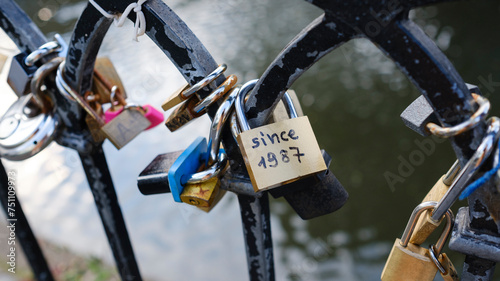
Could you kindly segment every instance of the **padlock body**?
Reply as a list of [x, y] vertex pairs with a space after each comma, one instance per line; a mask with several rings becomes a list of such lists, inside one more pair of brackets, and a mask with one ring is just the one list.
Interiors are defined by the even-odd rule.
[[140, 191], [143, 195], [150, 195], [155, 194], [166, 193], [170, 192], [170, 189], [168, 177], [168, 172], [171, 167], [176, 160], [182, 153], [184, 151], [177, 151], [175, 152], [171, 152], [159, 155], [141, 172], [137, 180], [138, 187]]
[[111, 110], [111, 108], [105, 111], [104, 116], [104, 120], [106, 124], [108, 123], [115, 118], [120, 115], [123, 111], [123, 106], [121, 106], [121, 107], [114, 110]]
[[220, 185], [220, 181], [218, 178], [214, 178], [202, 183], [190, 184], [185, 185], [180, 197], [182, 202], [192, 205], [200, 207], [207, 207], [211, 206], [216, 196], [219, 191]]
[[199, 209], [207, 213], [211, 211], [220, 201], [226, 193], [226, 190], [219, 189], [218, 193], [215, 196], [212, 203], [207, 207], [195, 206]]
[[99, 100], [102, 104], [111, 102], [110, 96], [111, 92], [111, 88], [108, 86], [117, 86], [122, 97], [126, 100], [127, 95], [123, 84], [119, 75], [110, 59], [106, 57], [100, 57], [96, 59], [94, 70], [101, 74], [101, 75], [106, 81], [104, 83], [98, 79], [94, 75], [92, 87], [92, 92], [97, 95], [99, 95], [100, 100]]
[[307, 116], [290, 119], [245, 131], [238, 135], [237, 140], [245, 162], [246, 167], [253, 185], [256, 192], [273, 188], [326, 170], [326, 166], [313, 131]]
[[149, 122], [139, 110], [133, 109], [126, 109], [121, 112], [118, 116], [108, 123], [102, 127], [102, 130], [106, 136], [117, 149], [121, 149], [123, 147], [148, 127], [152, 124]]
[[144, 115], [151, 123], [151, 125], [145, 130], [148, 130], [154, 127], [155, 127], [164, 121], [164, 117], [163, 114], [151, 105], [147, 104], [147, 105], [142, 106], [145, 112], [144, 111]]
[[30, 92], [31, 88], [30, 87], [30, 83], [33, 76], [38, 67], [34, 66], [29, 67], [24, 63], [24, 59], [28, 55], [24, 53], [21, 53], [13, 57], [7, 79], [8, 84], [13, 90], [18, 97], [20, 97]]
[[[91, 115], [87, 114], [85, 118], [85, 121], [93, 139], [96, 143], [98, 143], [103, 142], [106, 138], [106, 136], [101, 129], [101, 126], [98, 121], [91, 116]], [[102, 116], [103, 114], [102, 110], [102, 106], [98, 103], [97, 102], [93, 108], [97, 114], [97, 115]]]
[[207, 149], [207, 143], [206, 139], [202, 137], [198, 137], [185, 151], [178, 157], [168, 172], [168, 177], [170, 189], [175, 202], [182, 202], [180, 196], [182, 193], [184, 188], [185, 182], [182, 181], [183, 178], [197, 172], [201, 165], [205, 161], [202, 155], [206, 153]]
[[441, 254], [438, 259], [441, 264], [445, 269], [446, 273], [444, 274], [440, 272], [441, 276], [442, 277], [444, 281], [460, 281], [460, 279], [456, 269], [453, 264], [449, 258], [445, 253], [441, 253]]
[[428, 249], [423, 248], [410, 243], [405, 248], [400, 245], [401, 240], [398, 238], [395, 242], [386, 263], [381, 276], [381, 281], [428, 281], [426, 280], [433, 281], [437, 272], [437, 267], [429, 257]]
[[199, 103], [200, 99], [194, 94], [192, 97], [183, 103], [173, 111], [167, 119], [165, 124], [170, 131], [173, 132], [188, 124], [190, 122], [206, 113], [205, 111], [198, 113], [194, 112], [194, 107]]
[[186, 100], [182, 95], [182, 92], [188, 89], [189, 89], [190, 85], [189, 84], [185, 84], [176, 91], [168, 98], [162, 103], [162, 108], [165, 112], [166, 111], [181, 103]]

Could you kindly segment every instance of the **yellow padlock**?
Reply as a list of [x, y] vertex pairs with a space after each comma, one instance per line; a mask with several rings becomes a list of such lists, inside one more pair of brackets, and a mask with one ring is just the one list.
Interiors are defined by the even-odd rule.
[[214, 200], [220, 189], [220, 179], [216, 177], [210, 180], [200, 183], [186, 184], [180, 196], [182, 202], [199, 207], [207, 207], [211, 206]]
[[[420, 281], [433, 280], [438, 270], [438, 268], [431, 258], [428, 249], [409, 243], [410, 237], [414, 230], [419, 217], [424, 211], [432, 209], [436, 206], [437, 202], [432, 201], [422, 203], [415, 208], [401, 238], [396, 240], [385, 265], [381, 277], [381, 281]], [[451, 231], [454, 218], [450, 209], [445, 215], [447, 219], [447, 224], [435, 246], [435, 253], [438, 257]]]

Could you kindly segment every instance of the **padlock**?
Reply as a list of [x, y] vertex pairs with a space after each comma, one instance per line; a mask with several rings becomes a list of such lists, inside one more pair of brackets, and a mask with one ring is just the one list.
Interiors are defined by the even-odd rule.
[[108, 123], [104, 125], [101, 129], [110, 141], [118, 150], [122, 148], [131, 141], [138, 135], [150, 126], [151, 122], [145, 117], [143, 112], [141, 108], [136, 106], [132, 106], [126, 105], [120, 113], [120, 114], [113, 119]]
[[[180, 202], [180, 201], [200, 207], [206, 211], [210, 210], [225, 192], [220, 190], [220, 175], [225, 172], [227, 165], [227, 157], [222, 149], [220, 149], [220, 139], [222, 134], [222, 130], [229, 117], [240, 88], [234, 88], [230, 93], [223, 103], [221, 104], [213, 118], [209, 136], [209, 142], [207, 146], [205, 138], [200, 137], [196, 139], [194, 143], [189, 146], [184, 153], [180, 155], [169, 171], [169, 182], [171, 191], [175, 201]], [[208, 169], [195, 173], [203, 166], [208, 167]]]
[[31, 88], [30, 84], [33, 76], [37, 68], [35, 65], [39, 60], [53, 53], [63, 53], [67, 50], [67, 45], [59, 34], [54, 35], [55, 39], [56, 40], [48, 42], [29, 54], [21, 53], [13, 57], [7, 79], [9, 85], [18, 97], [29, 93]]
[[[104, 114], [104, 120], [106, 124], [110, 122], [115, 118], [120, 115], [127, 105], [127, 103], [121, 95], [117, 86], [113, 86], [112, 91], [110, 97], [110, 101], [111, 106]], [[142, 112], [145, 118], [150, 122], [150, 126], [144, 130], [148, 130], [158, 125], [163, 122], [164, 118], [162, 113], [157, 110], [151, 105], [148, 104], [144, 106], [136, 106], [137, 109]]]
[[456, 176], [445, 195], [439, 201], [432, 213], [431, 218], [435, 221], [439, 220], [460, 196], [466, 187], [466, 185], [476, 173], [480, 170], [481, 166], [485, 163], [499, 139], [500, 133], [500, 119], [496, 117], [491, 117], [487, 122], [486, 132], [477, 149], [467, 162], [461, 169]]
[[211, 73], [193, 86], [189, 86], [189, 84], [186, 84], [180, 88], [165, 101], [162, 105], [162, 110], [166, 111], [183, 102], [187, 100], [193, 96], [193, 94], [197, 92], [217, 79], [221, 75], [222, 75], [227, 68], [226, 64], [221, 64]]
[[31, 89], [32, 93], [22, 96], [11, 106], [0, 120], [0, 156], [6, 159], [17, 161], [26, 159], [36, 154], [49, 145], [59, 132], [61, 127], [59, 117], [56, 113], [56, 106], [52, 96], [40, 90], [47, 76], [55, 71], [62, 60], [61, 58], [55, 58], [37, 69], [33, 76], [31, 83]]
[[102, 104], [108, 103], [112, 102], [110, 97], [113, 86], [117, 86], [118, 90], [123, 98], [123, 99], [127, 99], [127, 94], [120, 77], [113, 64], [109, 58], [105, 57], [100, 57], [96, 59], [94, 68], [93, 81], [91, 91], [98, 97], [98, 101]]
[[165, 124], [170, 131], [173, 132], [187, 124], [191, 121], [201, 116], [206, 113], [206, 109], [211, 105], [216, 102], [224, 96], [235, 84], [237, 80], [236, 76], [232, 75], [227, 78], [223, 84], [222, 84], [208, 96], [201, 101], [196, 95], [192, 95], [186, 102], [182, 103], [179, 107], [175, 109], [167, 119]]
[[140, 106], [143, 112], [144, 112], [144, 116], [150, 121], [151, 125], [147, 128], [144, 130], [148, 130], [160, 124], [164, 121], [164, 117], [163, 114], [151, 105], [147, 103], [147, 105]]
[[141, 193], [145, 195], [150, 195], [155, 194], [166, 193], [170, 192], [170, 188], [168, 178], [168, 172], [173, 164], [183, 151], [172, 152], [159, 155], [141, 172], [138, 178], [138, 187]]
[[123, 97], [122, 97], [120, 92], [117, 86], [113, 86], [111, 90], [110, 99], [110, 103], [111, 105], [109, 109], [104, 112], [104, 122], [107, 124], [121, 114], [127, 104], [127, 103]]
[[277, 123], [270, 124], [250, 130], [244, 111], [244, 98], [247, 93], [251, 91], [256, 84], [258, 80], [254, 80], [245, 84], [241, 89], [235, 104], [236, 112], [242, 133], [238, 135], [237, 139], [241, 151], [251, 180], [256, 192], [271, 189], [326, 170], [327, 168], [325, 164], [311, 126], [307, 117], [305, 116], [282, 121]]
[[[427, 194], [421, 202], [432, 201], [439, 201], [445, 195], [460, 169], [461, 168], [457, 160], [446, 174], [441, 177]], [[419, 217], [416, 225], [415, 230], [411, 236], [410, 243], [418, 245], [422, 244], [435, 230], [440, 224], [440, 221], [436, 221], [431, 218], [431, 210], [426, 210], [423, 215]]]
[[[401, 238], [396, 240], [390, 253], [381, 275], [381, 280], [384, 281], [400, 280], [417, 281], [434, 280], [436, 274], [438, 269], [430, 256], [429, 250], [408, 242], [414, 230], [418, 217], [426, 210], [433, 209], [438, 202], [432, 201], [422, 203], [416, 207], [413, 211]], [[451, 231], [454, 218], [450, 209], [445, 214], [447, 220], [447, 224], [440, 237], [437, 243], [430, 247], [435, 247], [435, 255], [439, 256]]]
[[[102, 127], [98, 121], [98, 120], [94, 119], [92, 115], [86, 114], [85, 121], [93, 139], [97, 143], [103, 142], [106, 138], [105, 134], [102, 132], [101, 127]], [[98, 99], [93, 93], [89, 91], [85, 94], [84, 98], [87, 102], [90, 107], [95, 111], [98, 116], [103, 117], [104, 113], [101, 104]]]
[[[342, 185], [330, 170], [315, 174], [270, 190], [269, 193], [275, 198], [284, 197], [289, 204], [302, 219], [307, 220], [331, 213], [341, 208], [347, 202], [349, 195]], [[295, 91], [288, 89], [272, 114], [273, 121], [277, 122], [304, 115], [303, 113]], [[231, 130], [234, 136], [240, 135], [240, 130], [234, 113], [231, 118]], [[321, 150], [322, 155], [326, 166], [329, 168], [332, 158], [325, 150]]]
[[20, 97], [30, 92], [30, 83], [34, 73], [36, 72], [37, 68], [36, 66], [27, 66], [24, 62], [27, 55], [26, 53], [20, 53], [13, 57], [7, 79], [7, 82], [17, 96]]
[[[207, 148], [207, 143], [206, 139], [202, 137], [198, 137], [176, 160], [169, 169], [168, 174], [168, 181], [174, 201], [197, 205], [195, 200], [192, 200], [196, 192], [200, 192], [197, 184], [206, 182], [211, 179], [217, 178], [219, 174], [223, 171], [227, 163], [227, 159], [223, 151], [219, 157], [219, 161], [210, 167], [214, 170], [207, 173], [207, 178], [198, 178], [195, 180], [191, 180], [195, 174], [202, 173], [197, 171], [204, 165], [208, 157]], [[219, 184], [215, 184], [212, 188], [203, 188], [211, 193], [217, 193]], [[206, 202], [209, 203], [216, 197], [209, 195]], [[206, 195], [202, 191], [200, 201], [205, 201]], [[182, 193], [190, 196], [185, 198], [186, 202], [183, 199]], [[188, 189], [187, 193], [184, 191]]]
[[453, 264], [449, 258], [445, 253], [441, 253], [440, 255], [436, 254], [436, 250], [434, 245], [429, 246], [429, 253], [432, 260], [438, 269], [440, 273], [440, 274], [444, 281], [459, 281], [460, 279], [456, 270]]

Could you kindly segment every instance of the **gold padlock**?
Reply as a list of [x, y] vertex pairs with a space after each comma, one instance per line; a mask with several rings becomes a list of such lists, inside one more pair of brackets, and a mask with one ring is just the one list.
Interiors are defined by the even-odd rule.
[[280, 186], [326, 170], [327, 168], [310, 123], [307, 116], [297, 117], [270, 124], [257, 128], [251, 129], [246, 118], [244, 108], [244, 101], [246, 94], [250, 92], [256, 84], [258, 80], [253, 80], [243, 85], [235, 103], [235, 109], [240, 128], [242, 132], [237, 136], [237, 141], [240, 149], [255, 192], [266, 190]]
[[223, 84], [222, 84], [208, 96], [204, 99], [200, 101], [200, 99], [195, 95], [191, 96], [186, 102], [182, 103], [179, 107], [175, 109], [167, 119], [165, 124], [170, 131], [173, 132], [187, 124], [191, 121], [201, 116], [206, 113], [206, 109], [211, 105], [216, 102], [223, 97], [233, 88], [237, 81], [237, 77], [234, 75], [230, 75]]
[[180, 196], [182, 202], [199, 207], [207, 207], [211, 206], [214, 200], [220, 189], [220, 179], [214, 178], [207, 181], [200, 183], [186, 184]]
[[162, 110], [166, 111], [183, 102], [187, 100], [193, 96], [193, 94], [197, 92], [217, 79], [226, 70], [227, 66], [224, 64], [222, 64], [211, 73], [204, 78], [193, 86], [189, 86], [189, 84], [186, 84], [179, 89], [170, 96], [162, 105]]
[[[458, 161], [456, 161], [446, 174], [441, 177], [427, 194], [421, 202], [434, 201], [440, 201], [443, 196], [445, 195], [459, 171], [460, 170], [460, 166]], [[422, 244], [435, 230], [440, 224], [440, 221], [434, 221], [431, 217], [431, 211], [427, 210], [422, 216], [420, 216], [416, 225], [415, 230], [411, 236], [410, 243], [418, 245]]]
[[94, 70], [94, 74], [93, 78], [92, 91], [97, 98], [100, 103], [102, 104], [111, 102], [111, 98], [110, 98], [112, 87], [116, 86], [124, 99], [126, 99], [127, 95], [123, 84], [119, 75], [110, 59], [106, 57], [100, 57], [96, 59]]
[[436, 250], [434, 245], [429, 246], [429, 253], [432, 260], [435, 264], [440, 272], [440, 274], [444, 281], [459, 281], [460, 279], [456, 270], [453, 264], [449, 258], [445, 253], [441, 253], [439, 256], [436, 254]]
[[[85, 121], [90, 132], [95, 142], [100, 143], [98, 142], [102, 142], [107, 138], [104, 134], [101, 129], [101, 125], [98, 120], [94, 119], [92, 115], [86, 113]], [[103, 111], [102, 106], [93, 93], [89, 91], [85, 94], [84, 98], [87, 102], [90, 107], [95, 111], [98, 116], [103, 116]]]
[[197, 206], [197, 208], [207, 213], [211, 211], [220, 201], [224, 196], [226, 194], [226, 190], [220, 189], [219, 188], [219, 192], [215, 195], [215, 197], [212, 202], [208, 207], [205, 207]]
[[[429, 250], [414, 244], [409, 243], [410, 237], [414, 230], [418, 218], [424, 211], [432, 209], [436, 206], [437, 202], [432, 201], [422, 203], [415, 208], [406, 227], [401, 239], [396, 239], [392, 249], [382, 272], [381, 277], [381, 281], [398, 281], [402, 280], [409, 281], [420, 281], [433, 280], [438, 270], [437, 266], [433, 261], [430, 256]], [[439, 255], [445, 244], [446, 240], [451, 232], [453, 221], [453, 213], [449, 209], [446, 214], [447, 224], [435, 246], [435, 254]]]

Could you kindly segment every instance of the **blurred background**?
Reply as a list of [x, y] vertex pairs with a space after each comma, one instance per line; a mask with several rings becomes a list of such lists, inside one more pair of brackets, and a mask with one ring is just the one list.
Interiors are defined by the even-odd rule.
[[[301, 220], [283, 199], [271, 199], [272, 229], [277, 280], [380, 280], [380, 274], [395, 239], [400, 236], [414, 207], [418, 205], [427, 192], [456, 160], [449, 142], [432, 140], [436, 148], [419, 161], [412, 161], [412, 171], [402, 176], [403, 182], [387, 182], [388, 173], [398, 174], [398, 166], [416, 151], [425, 152], [416, 144], [425, 139], [404, 126], [399, 115], [420, 94], [407, 78], [369, 40], [357, 39], [330, 53], [300, 78], [293, 86], [314, 129], [319, 143], [333, 158], [331, 169], [350, 194], [348, 203], [335, 213], [308, 221]], [[136, 177], [157, 154], [184, 149], [198, 136], [208, 136], [209, 119], [205, 117], [172, 134], [163, 125], [142, 134], [119, 152], [106, 140], [104, 148], [142, 275], [149, 280], [248, 280], [238, 202], [235, 195], [229, 193], [211, 213], [205, 214], [188, 205], [175, 203], [170, 194], [145, 197], [137, 190]], [[48, 149], [24, 162], [5, 162], [7, 168], [18, 172], [18, 196], [37, 236], [43, 241], [44, 249], [54, 248], [48, 258], [59, 280], [80, 280], [97, 264], [101, 268], [89, 280], [116, 280], [112, 256], [77, 154], [54, 143]], [[228, 64], [227, 74], [236, 74], [241, 83], [259, 77], [287, 43], [322, 12], [303, 0], [217, 0], [184, 0], [167, 2], [197, 35], [218, 62]], [[453, 63], [466, 82], [477, 85], [492, 104], [491, 117], [500, 112], [500, 46], [498, 17], [500, 12], [499, 2], [485, 0], [441, 4], [411, 11], [410, 16], [437, 44]], [[160, 106], [163, 100], [185, 82], [170, 62], [146, 36], [139, 38], [139, 43], [132, 41], [133, 27], [129, 21], [123, 28], [110, 27], [99, 55], [110, 57], [124, 82], [130, 102]], [[75, 22], [88, 2], [79, 0], [16, 0], [50, 40], [58, 32], [68, 41]], [[16, 99], [5, 82], [7, 66], [0, 75], [0, 114]], [[3, 33], [0, 37], [0, 53], [16, 55], [15, 47]], [[19, 270], [22, 274], [0, 276], [14, 280], [29, 279], [29, 267], [21, 264]], [[84, 258], [84, 265], [77, 272], [68, 262], [67, 254]], [[464, 256], [445, 249], [460, 273]], [[457, 202], [453, 208], [455, 212], [466, 202]], [[6, 244], [0, 242], [0, 250], [7, 251]], [[500, 280], [498, 271], [495, 280]]]

